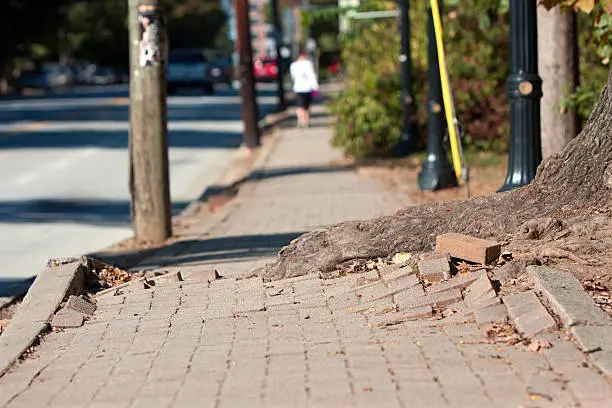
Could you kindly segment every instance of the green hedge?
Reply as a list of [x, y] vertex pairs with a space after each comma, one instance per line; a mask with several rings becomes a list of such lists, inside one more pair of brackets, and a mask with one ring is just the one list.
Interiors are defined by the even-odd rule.
[[[457, 113], [465, 128], [465, 145], [468, 150], [507, 152], [509, 128], [509, 108], [505, 85], [509, 70], [509, 15], [506, 1], [447, 0], [442, 14], [445, 39], [445, 49]], [[329, 103], [330, 109], [337, 117], [333, 144], [355, 157], [386, 156], [392, 152], [401, 132], [401, 83], [399, 61], [399, 29], [396, 19], [357, 21], [353, 33], [343, 40], [342, 58], [346, 72], [346, 89]], [[581, 59], [581, 86], [577, 93], [560, 102], [565, 110], [577, 108], [581, 117], [586, 120], [609, 71], [597, 58], [596, 45], [590, 36], [592, 24], [591, 17], [579, 13], [579, 24]], [[426, 30], [428, 2], [411, 2], [411, 44], [414, 90], [418, 113], [417, 122], [416, 148], [423, 148], [425, 139], [427, 83], [427, 39]], [[395, 8], [395, 3], [369, 3], [368, 8]]]

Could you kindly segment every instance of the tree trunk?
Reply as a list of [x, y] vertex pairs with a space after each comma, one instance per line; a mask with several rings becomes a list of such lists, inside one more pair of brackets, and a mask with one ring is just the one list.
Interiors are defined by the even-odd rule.
[[611, 215], [612, 169], [612, 72], [598, 102], [581, 134], [569, 142], [561, 153], [550, 157], [542, 162], [532, 183], [519, 189], [466, 201], [451, 202], [405, 208], [392, 215], [364, 221], [352, 221], [334, 225], [302, 235], [280, 251], [278, 259], [275, 263], [267, 265], [261, 272], [265, 279], [270, 280], [293, 277], [315, 272], [331, 272], [341, 263], [354, 259], [366, 259], [389, 256], [399, 252], [416, 252], [432, 249], [437, 235], [448, 232], [464, 233], [484, 238], [489, 237], [503, 242], [515, 236], [537, 236], [542, 224], [538, 225], [537, 219], [552, 217], [563, 220], [578, 216], [590, 216], [597, 213]]
[[576, 18], [573, 12], [562, 12], [559, 6], [547, 11], [541, 4], [538, 8], [538, 30], [539, 70], [543, 83], [543, 96], [541, 104], [542, 154], [544, 158], [561, 151], [566, 144], [577, 135], [579, 128], [579, 121], [576, 111], [561, 112], [559, 104], [570, 93], [574, 92], [578, 84], [578, 64]]

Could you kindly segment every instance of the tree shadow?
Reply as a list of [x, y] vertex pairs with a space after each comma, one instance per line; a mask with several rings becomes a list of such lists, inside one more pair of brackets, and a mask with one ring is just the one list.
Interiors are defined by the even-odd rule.
[[142, 270], [152, 269], [170, 265], [177, 266], [184, 264], [223, 264], [260, 259], [267, 257], [275, 256], [282, 247], [287, 245], [294, 239], [304, 234], [305, 230], [285, 233], [244, 235], [186, 240], [180, 241], [158, 248], [141, 249], [118, 252], [100, 251], [87, 255], [112, 265], [117, 266], [123, 269]]

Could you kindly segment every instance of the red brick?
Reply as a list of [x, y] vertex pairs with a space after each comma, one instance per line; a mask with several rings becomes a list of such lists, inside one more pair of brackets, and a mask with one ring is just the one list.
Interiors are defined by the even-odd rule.
[[436, 240], [436, 252], [441, 253], [448, 253], [453, 257], [482, 264], [488, 264], [498, 259], [501, 252], [501, 245], [494, 241], [477, 238], [462, 234], [452, 233], [439, 235]]
[[420, 275], [423, 280], [427, 280], [431, 282], [435, 282], [444, 280], [450, 278], [450, 266], [448, 257], [445, 255], [438, 255], [440, 256], [420, 260], [418, 263], [418, 267]]

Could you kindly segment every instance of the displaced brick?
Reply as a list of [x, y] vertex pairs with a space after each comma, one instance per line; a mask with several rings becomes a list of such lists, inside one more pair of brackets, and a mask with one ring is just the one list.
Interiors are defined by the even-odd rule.
[[363, 273], [362, 276], [365, 280], [369, 281], [373, 281], [381, 279], [380, 278], [377, 270], [370, 270], [370, 271]]
[[445, 255], [434, 257], [433, 258], [423, 259], [418, 262], [418, 268], [422, 279], [432, 282], [437, 282], [451, 278], [450, 277], [450, 265], [448, 257]]
[[612, 326], [574, 326], [570, 329], [585, 354], [599, 350], [605, 350], [612, 351], [612, 346], [610, 343], [610, 339], [612, 339]]
[[56, 313], [51, 322], [51, 326], [55, 328], [74, 328], [82, 326], [84, 319], [84, 315], [76, 310], [66, 308], [62, 308]]
[[526, 336], [530, 336], [557, 329], [556, 323], [534, 293], [530, 290], [525, 292], [503, 297], [503, 300], [509, 315], [518, 331]]
[[412, 303], [416, 299], [425, 297], [425, 292], [421, 286], [416, 286], [411, 288], [394, 294], [393, 297], [394, 302], [399, 305]]
[[454, 233], [446, 233], [448, 234], [438, 235], [436, 241], [436, 252], [441, 253], [448, 253], [453, 257], [482, 264], [488, 264], [498, 259], [501, 252], [501, 245], [494, 241], [482, 239], [462, 234]]
[[434, 293], [441, 292], [453, 289], [464, 289], [466, 288], [482, 276], [487, 274], [483, 271], [479, 271], [472, 273], [453, 277], [447, 281], [432, 285], [427, 288], [427, 293]]
[[412, 266], [398, 265], [386, 265], [380, 268], [379, 267], [379, 272], [380, 276], [385, 282], [389, 282], [403, 277], [416, 274]]
[[184, 280], [180, 271], [174, 271], [176, 272], [171, 272], [161, 276], [155, 278], [155, 285], [162, 285], [168, 283], [179, 282]]
[[590, 296], [584, 290], [580, 282], [576, 279], [572, 273], [541, 266], [530, 266], [526, 268], [528, 273], [534, 280], [536, 289], [541, 292], [548, 300], [552, 309], [560, 318], [565, 326], [569, 327], [577, 324], [592, 325], [612, 325], [612, 319], [602, 309], [598, 307]]
[[416, 275], [412, 274], [413, 275], [404, 275], [403, 277], [386, 282], [386, 286], [388, 287], [391, 292], [396, 293], [417, 286], [421, 286], [421, 283], [419, 279]]
[[487, 326], [491, 324], [503, 324], [508, 318], [506, 307], [499, 303], [494, 306], [477, 310], [474, 313], [476, 324], [480, 327]]
[[485, 301], [496, 297], [496, 294], [486, 273], [483, 273], [482, 275], [465, 289], [464, 296], [466, 304], [470, 307], [472, 307], [479, 302]]
[[66, 303], [65, 308], [72, 309], [85, 315], [92, 316], [96, 309], [96, 305], [80, 297], [75, 296], [71, 295], [68, 299]]
[[397, 313], [388, 313], [380, 315], [372, 316], [368, 319], [371, 326], [387, 326], [401, 323], [405, 321], [429, 318], [433, 316], [433, 310], [431, 306], [425, 306], [403, 311]]
[[190, 268], [182, 272], [183, 276], [185, 280], [206, 281], [211, 282], [216, 280], [220, 278], [218, 271], [214, 269], [192, 269]]
[[444, 307], [462, 300], [461, 292], [457, 289], [446, 291], [419, 297], [406, 298], [401, 295], [407, 292], [401, 292], [395, 296], [395, 298], [400, 310], [411, 309], [427, 306], [432, 306], [436, 305], [440, 307]]
[[474, 302], [469, 305], [470, 309], [474, 311], [487, 308], [492, 307], [498, 304], [501, 304], [501, 300], [499, 297], [495, 296], [495, 297], [478, 299]]

